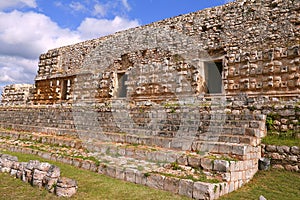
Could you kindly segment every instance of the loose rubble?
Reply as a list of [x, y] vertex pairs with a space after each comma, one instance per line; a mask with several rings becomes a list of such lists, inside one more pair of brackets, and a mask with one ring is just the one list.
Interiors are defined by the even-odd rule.
[[49, 164], [50, 163], [40, 162], [36, 160], [32, 160], [28, 162], [19, 162], [17, 157], [5, 154], [0, 154], [0, 172], [4, 173], [8, 173], [12, 176], [39, 188], [44, 188], [51, 193], [55, 193], [57, 196], [70, 197], [74, 195], [77, 191], [78, 186], [76, 181], [74, 180], [63, 177], [60, 177], [60, 170], [57, 166]]

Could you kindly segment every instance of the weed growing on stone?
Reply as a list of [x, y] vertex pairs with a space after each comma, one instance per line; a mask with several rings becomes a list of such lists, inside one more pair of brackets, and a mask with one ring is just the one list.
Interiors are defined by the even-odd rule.
[[137, 168], [138, 171], [144, 171], [145, 168], [143, 166], [139, 165]]
[[171, 168], [174, 170], [182, 170], [182, 169], [177, 162], [173, 162], [172, 164], [171, 162]]
[[230, 162], [231, 161], [236, 161], [234, 162], [240, 161], [238, 159], [222, 155], [223, 156], [219, 157], [215, 155], [209, 155], [204, 158], [206, 158], [211, 159], [213, 163], [214, 160], [222, 160]]

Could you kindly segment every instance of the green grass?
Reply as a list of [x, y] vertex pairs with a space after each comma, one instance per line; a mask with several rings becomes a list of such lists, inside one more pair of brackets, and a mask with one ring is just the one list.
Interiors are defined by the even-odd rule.
[[265, 144], [281, 146], [300, 146], [300, 138], [295, 137], [290, 135], [280, 134], [282, 135], [275, 135], [270, 132], [268, 132], [268, 135], [262, 139], [262, 143]]
[[[171, 200], [188, 200], [188, 198], [180, 196], [167, 192], [153, 189], [145, 186], [134, 184], [119, 180], [95, 173], [64, 164], [43, 159], [37, 156], [18, 153], [10, 152], [4, 152], [18, 157], [19, 161], [26, 162], [30, 160], [38, 160], [54, 164], [60, 168], [63, 176], [77, 180], [79, 188], [77, 194], [70, 199], [88, 199], [95, 200], [99, 199], [104, 200], [113, 200], [117, 199], [124, 200], [154, 200], [158, 199]], [[40, 190], [31, 186], [27, 183], [23, 183], [21, 180], [15, 179], [6, 174], [0, 173], [0, 199], [6, 200], [13, 199], [15, 200], [20, 199], [36, 200], [45, 199], [61, 199], [52, 194], [50, 194], [44, 190]]]
[[[176, 195], [174, 195], [164, 191], [156, 190], [143, 186], [125, 182], [84, 170], [79, 169], [72, 166], [46, 160], [36, 156], [18, 153], [4, 152], [5, 153], [17, 156], [20, 161], [36, 160], [45, 161], [61, 167], [62, 175], [77, 180], [78, 182], [79, 189], [77, 193], [72, 199], [88, 199], [95, 200], [99, 199], [108, 200], [113, 200], [117, 199], [122, 200], [137, 200], [141, 199], [146, 200], [152, 200], [161, 199], [166, 200], [171, 199], [180, 200], [189, 200], [187, 198]], [[295, 200], [299, 199], [300, 193], [300, 173], [295, 173], [284, 171], [273, 170], [269, 171], [261, 171], [256, 174], [252, 181], [239, 190], [220, 198], [222, 200], [257, 200], [261, 194], [269, 200]], [[6, 174], [0, 173], [0, 199], [10, 200], [11, 199], [16, 200], [20, 199], [24, 200], [57, 199], [63, 199], [50, 194], [46, 191], [30, 186], [29, 184], [13, 178]]]
[[271, 170], [269, 171], [259, 171], [251, 181], [239, 190], [224, 196], [219, 199], [222, 200], [258, 200], [261, 194], [267, 199], [270, 200], [299, 200], [300, 194], [300, 173], [292, 172], [277, 170]]
[[20, 199], [24, 200], [28, 200], [33, 199], [31, 200], [44, 199], [42, 200], [59, 199], [53, 195], [49, 193], [45, 190], [40, 190], [31, 186], [30, 185], [25, 183], [18, 179], [13, 178], [11, 177], [7, 174], [0, 173], [0, 199], [7, 200]]

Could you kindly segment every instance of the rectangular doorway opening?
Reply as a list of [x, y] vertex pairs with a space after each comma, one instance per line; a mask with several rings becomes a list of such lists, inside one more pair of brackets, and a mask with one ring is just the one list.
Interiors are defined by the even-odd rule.
[[223, 64], [221, 60], [217, 60], [219, 61], [213, 61], [205, 62], [205, 79], [207, 86], [207, 90], [209, 94], [219, 94], [223, 92], [222, 71], [223, 73]]
[[61, 100], [67, 100], [67, 94], [68, 80], [64, 80], [62, 81], [61, 92]]
[[116, 95], [116, 97], [121, 98], [123, 98], [127, 97], [127, 87], [126, 82], [128, 78], [127, 74], [123, 73], [118, 73], [117, 75], [118, 81], [118, 85]]

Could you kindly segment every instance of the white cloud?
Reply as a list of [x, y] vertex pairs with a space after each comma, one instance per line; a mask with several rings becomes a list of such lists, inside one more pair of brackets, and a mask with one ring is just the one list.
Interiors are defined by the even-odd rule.
[[0, 12], [0, 85], [5, 85], [9, 83], [32, 83], [36, 74], [38, 65], [38, 58], [40, 54], [45, 52], [50, 49], [62, 46], [79, 42], [88, 39], [96, 38], [139, 25], [137, 20], [130, 20], [117, 16], [112, 20], [91, 18], [87, 18], [83, 20], [77, 30], [73, 31], [59, 27], [57, 23], [53, 22], [48, 16], [33, 12], [27, 12], [13, 11], [8, 13]]
[[4, 0], [0, 1], [0, 10], [2, 10], [10, 8], [16, 8], [29, 7], [36, 8], [37, 6], [36, 0]]
[[42, 52], [46, 51], [47, 49], [76, 42], [80, 41], [80, 37], [76, 34], [67, 29], [62, 29], [48, 17], [42, 14], [31, 12], [25, 13], [18, 11], [12, 11], [14, 12], [6, 13], [0, 12], [0, 55], [11, 55], [18, 56], [26, 58], [35, 58]]
[[31, 12], [25, 13], [18, 11], [14, 11], [8, 13], [0, 12], [0, 72], [1, 70], [0, 79], [0, 85], [8, 83], [20, 83], [24, 82], [26, 83], [33, 82], [37, 69], [39, 55], [49, 49], [81, 41], [80, 37], [78, 34], [67, 29], [62, 29], [48, 17], [42, 14]]
[[133, 21], [117, 16], [112, 20], [103, 19], [87, 18], [79, 25], [78, 30], [80, 34], [84, 39], [95, 38], [113, 33], [114, 33], [118, 31], [138, 26], [139, 24], [137, 20], [131, 20]]
[[94, 9], [92, 13], [94, 16], [100, 16], [102, 17], [106, 15], [108, 8], [107, 10], [107, 6], [103, 5], [98, 3], [99, 4], [95, 4], [94, 7]]
[[122, 3], [124, 7], [125, 7], [128, 12], [129, 10], [130, 12], [131, 8], [127, 0], [122, 0]]
[[0, 78], [0, 83], [12, 82], [13, 83], [31, 83], [33, 82], [32, 75], [36, 73], [38, 60], [36, 59], [27, 59], [18, 57], [8, 56], [0, 56], [0, 67], [1, 71]]
[[82, 3], [78, 2], [71, 2], [70, 7], [72, 9], [76, 11], [85, 11], [87, 9]]
[[63, 7], [64, 6], [62, 2], [58, 1], [55, 1], [54, 4], [56, 7]]

